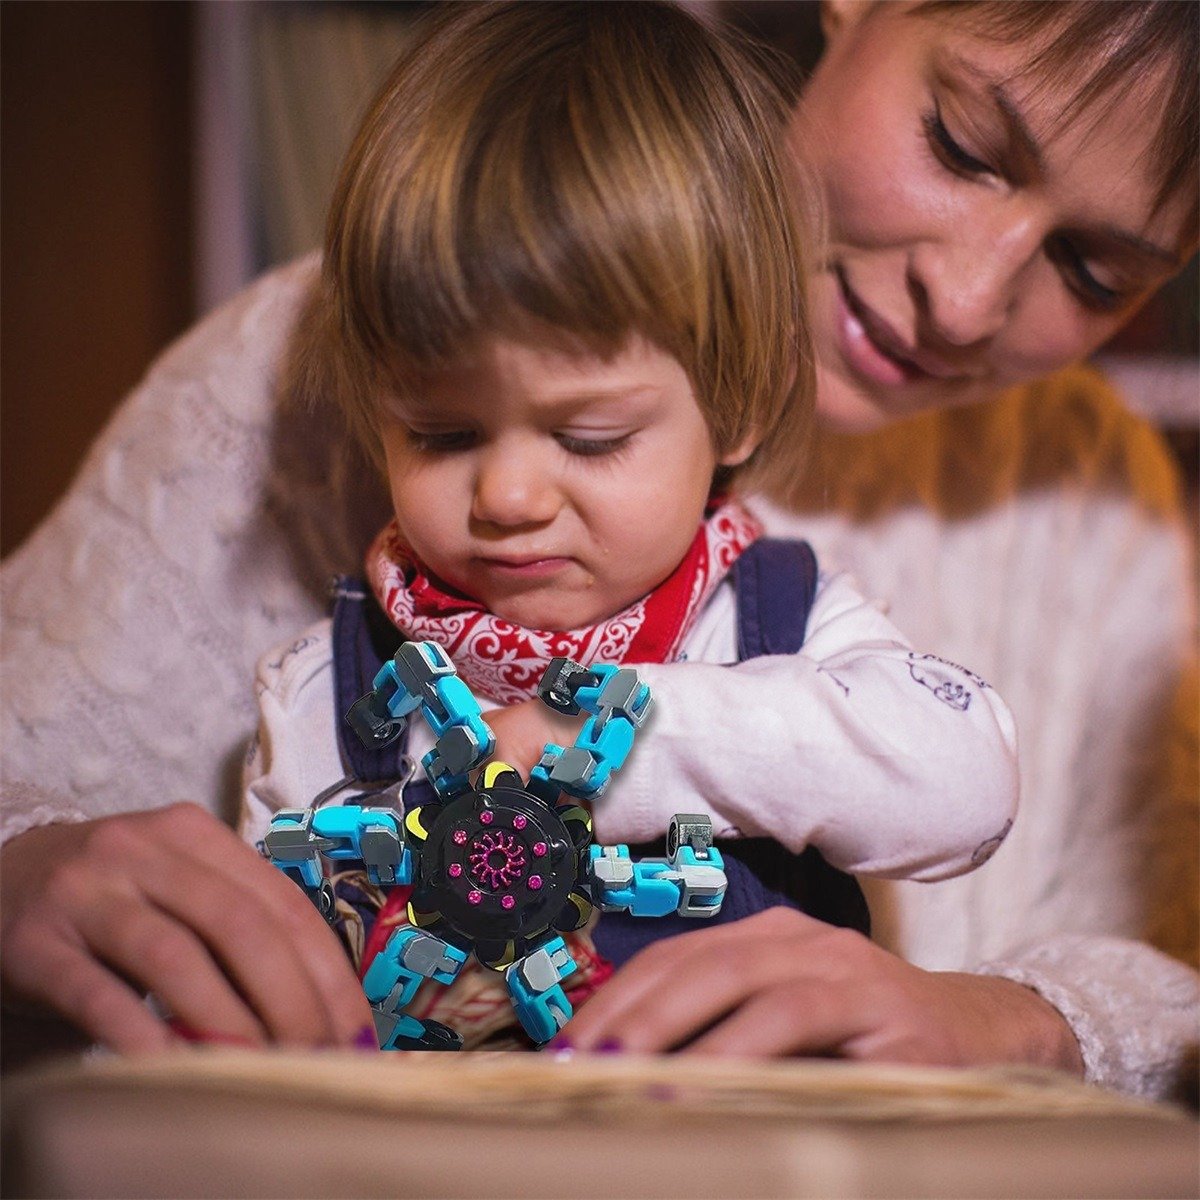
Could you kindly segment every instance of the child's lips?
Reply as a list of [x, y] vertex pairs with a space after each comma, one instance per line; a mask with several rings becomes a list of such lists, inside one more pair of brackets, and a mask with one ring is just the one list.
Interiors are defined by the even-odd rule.
[[569, 566], [573, 559], [563, 556], [528, 556], [505, 558], [481, 557], [478, 561], [488, 570], [498, 574], [520, 578], [538, 577], [553, 574]]

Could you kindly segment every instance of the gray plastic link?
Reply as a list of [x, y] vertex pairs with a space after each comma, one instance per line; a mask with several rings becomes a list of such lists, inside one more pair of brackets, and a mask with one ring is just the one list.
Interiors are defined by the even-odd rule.
[[595, 679], [593, 673], [579, 663], [567, 658], [559, 657], [551, 660], [538, 684], [538, 696], [549, 707], [567, 715], [576, 715], [582, 710], [574, 698], [578, 687], [583, 686]]
[[723, 870], [712, 866], [685, 866], [676, 870], [681, 882], [681, 900], [677, 910], [680, 915], [697, 918], [710, 918], [719, 912], [719, 905], [695, 905], [693, 897], [721, 897], [727, 889], [727, 878]]
[[671, 819], [668, 829], [666, 847], [668, 858], [673, 861], [676, 857], [680, 847], [690, 845], [700, 859], [707, 857], [707, 851], [713, 844], [713, 829], [711, 819], [705, 814], [677, 813]]
[[637, 714], [633, 711], [633, 701], [642, 685], [635, 670], [622, 668], [612, 675], [599, 694], [597, 701], [597, 707], [605, 716], [618, 715], [624, 716], [635, 728], [640, 727], [648, 715], [652, 706], [649, 700]]
[[433, 778], [439, 778], [443, 775], [457, 776], [467, 772], [476, 762], [480, 754], [481, 746], [475, 734], [467, 726], [451, 726], [437, 740], [435, 747], [435, 757], [431, 760], [428, 770]]
[[598, 763], [595, 756], [587, 750], [577, 747], [567, 747], [555, 760], [549, 774], [550, 780], [569, 792], [589, 778]]
[[409, 941], [402, 952], [401, 959], [404, 967], [426, 978], [430, 978], [437, 972], [445, 972], [456, 973], [461, 964], [446, 953], [446, 944], [434, 935], [422, 933]]
[[[377, 824], [366, 826], [360, 834], [360, 850], [364, 864], [367, 868], [374, 868], [382, 884], [393, 884], [397, 883], [396, 872], [402, 860], [403, 848], [400, 837], [392, 823], [382, 821]], [[391, 809], [364, 808], [364, 814], [375, 813], [397, 816]]]
[[281, 810], [275, 815], [295, 819], [302, 823], [298, 826], [270, 826], [264, 838], [264, 845], [268, 852], [274, 856], [286, 860], [294, 860], [299, 854], [315, 856], [321, 852], [335, 848], [338, 844], [336, 839], [316, 836], [312, 831], [313, 809], [300, 810]]
[[632, 860], [627, 857], [619, 857], [616, 847], [605, 846], [601, 855], [591, 861], [591, 871], [594, 879], [602, 885], [617, 889], [626, 888], [632, 885], [634, 873]]
[[[437, 680], [456, 673], [454, 665], [443, 648], [435, 643], [423, 643], [405, 642], [399, 649], [393, 658], [396, 675], [401, 685], [408, 693], [440, 714], [445, 711], [437, 692]], [[422, 645], [428, 647], [438, 662], [431, 665], [422, 650]]]
[[[387, 1044], [400, 1020], [400, 1016], [395, 1011], [384, 1011], [383, 1005], [371, 1005], [377, 1039], [381, 1045]], [[393, 1003], [393, 997], [389, 996], [384, 1002], [385, 1006]], [[396, 1003], [400, 1002], [398, 994], [395, 993]]]
[[543, 993], [555, 986], [561, 978], [561, 968], [565, 966], [569, 955], [564, 946], [552, 954], [546, 947], [542, 947], [515, 965], [518, 975], [533, 992]]

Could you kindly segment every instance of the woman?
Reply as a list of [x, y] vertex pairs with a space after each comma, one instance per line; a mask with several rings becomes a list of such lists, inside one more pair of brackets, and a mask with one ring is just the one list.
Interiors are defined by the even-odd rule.
[[[925, 964], [1004, 972], [933, 975], [849, 935], [769, 912], [726, 941], [716, 929], [673, 942], [688, 959], [672, 990], [660, 987], [664, 963], [646, 956], [613, 981], [570, 1030], [580, 1047], [617, 1037], [630, 1049], [675, 1045], [716, 1019], [701, 1047], [750, 1052], [805, 1051], [936, 1062], [1047, 1061], [1130, 1090], [1161, 1094], [1173, 1087], [1196, 1006], [1194, 975], [1149, 949], [1096, 936], [1136, 931], [1138, 913], [1074, 915], [1091, 862], [1072, 862], [1062, 820], [1095, 820], [1106, 904], [1135, 905], [1129, 847], [1107, 845], [1103, 830], [1129, 816], [1111, 796], [1092, 819], [1074, 805], [1064, 761], [1089, 750], [1106, 790], [1161, 699], [1145, 674], [1170, 671], [1187, 599], [1168, 472], [1150, 434], [1120, 413], [1092, 380], [1076, 376], [968, 413], [930, 413], [881, 439], [828, 439], [794, 505], [806, 535], [854, 566], [869, 588], [908, 606], [946, 654], [975, 640], [1030, 693], [1025, 724], [1027, 864], [1043, 841], [1049, 863], [1030, 872], [1030, 896], [995, 895], [999, 854], [971, 893], [946, 885], [874, 908], [888, 940]], [[273, 429], [268, 393], [312, 264], [267, 281], [172, 350], [102, 439], [72, 495], [5, 569], [7, 682], [8, 758], [3, 861], [4, 981], [10, 992], [48, 1005], [120, 1049], [156, 1048], [171, 1037], [126, 984], [177, 958], [212, 960], [203, 996], [164, 996], [177, 1013], [204, 1013], [212, 1030], [254, 1041], [351, 1042], [368, 1020], [359, 990], [313, 912], [266, 881], [265, 867], [198, 808], [154, 808], [183, 795], [215, 802], [225, 782], [190, 745], [235, 751], [253, 716], [242, 686], [258, 649], [318, 614], [323, 577], [357, 559], [382, 510], [348, 465], [323, 459], [320, 430], [289, 442]], [[828, 195], [833, 248], [813, 279], [821, 378], [818, 407], [833, 427], [860, 432], [915, 413], [976, 402], [1088, 354], [1184, 261], [1195, 240], [1195, 23], [1183, 5], [858, 5], [828, 5], [829, 50], [797, 109], [794, 138]], [[1111, 564], [1139, 635], [1149, 608], [1159, 620], [1116, 687], [1080, 678], [1057, 712], [1041, 708], [1032, 681], [1052, 646], [1002, 632], [1031, 625], [1095, 637], [1104, 615], [1050, 584], [1078, 584], [1062, 556]], [[240, 922], [172, 900], [163, 881], [203, 869], [228, 876]], [[1104, 996], [1148, 978], [1169, 1026], [1151, 1054], [1127, 1047], [1148, 1003], [1135, 987], [1107, 1005]], [[1012, 577], [965, 581], [1008, 527], [1023, 554]], [[271, 949], [278, 986], [243, 998], [237, 989], [247, 958]], [[1100, 710], [1112, 733], [1089, 748], [1077, 729]], [[216, 538], [188, 520], [197, 505], [218, 509]], [[1022, 855], [1019, 824], [1003, 853]], [[1049, 502], [1031, 516], [1026, 501], [1035, 492]], [[168, 671], [180, 681], [177, 694], [160, 691]], [[312, 486], [295, 487], [298, 461]], [[1039, 746], [1042, 727], [1064, 730]]]

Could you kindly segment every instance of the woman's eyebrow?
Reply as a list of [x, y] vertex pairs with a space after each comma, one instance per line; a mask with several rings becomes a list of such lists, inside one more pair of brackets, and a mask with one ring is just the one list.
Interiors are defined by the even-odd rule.
[[[1004, 122], [1009, 140], [1016, 152], [1023, 157], [1030, 166], [1040, 174], [1045, 173], [1045, 160], [1041, 145], [1029, 125], [1019, 105], [1003, 84], [968, 59], [955, 55], [950, 61], [965, 75], [980, 84], [996, 106]], [[1180, 255], [1121, 227], [1105, 225], [1094, 229], [1096, 234], [1135, 254], [1175, 270], [1180, 266]]]
[[1045, 174], [1045, 162], [1041, 146], [1030, 128], [1020, 107], [1000, 82], [992, 80], [987, 86], [987, 91], [1000, 112], [1005, 124], [1009, 139], [1019, 153], [1039, 175]]
[[1098, 234], [1141, 256], [1152, 259], [1174, 270], [1182, 265], [1180, 255], [1121, 228], [1105, 225], [1096, 230]]
[[1043, 173], [1045, 164], [1041, 145], [1031, 129], [1019, 105], [995, 74], [960, 53], [946, 52], [943, 61], [943, 71], [949, 67], [948, 82], [953, 86], [955, 77], [978, 95], [990, 98], [1002, 117], [1010, 144], [1032, 170]]

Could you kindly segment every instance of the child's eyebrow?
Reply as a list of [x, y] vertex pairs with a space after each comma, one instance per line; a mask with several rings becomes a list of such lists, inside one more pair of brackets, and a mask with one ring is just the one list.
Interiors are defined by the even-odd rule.
[[560, 394], [544, 396], [540, 402], [547, 410], [555, 414], [569, 415], [597, 405], [609, 405], [623, 401], [631, 403], [658, 398], [662, 390], [659, 386], [647, 384], [619, 385], [606, 386], [590, 386], [584, 389], [564, 391]]

